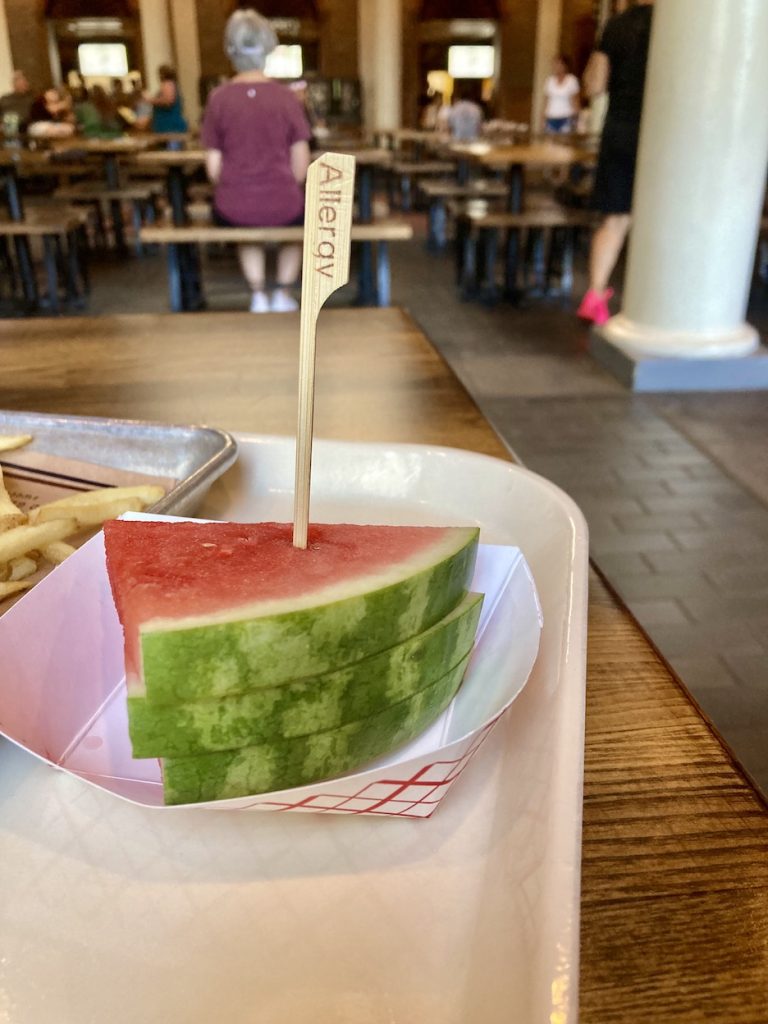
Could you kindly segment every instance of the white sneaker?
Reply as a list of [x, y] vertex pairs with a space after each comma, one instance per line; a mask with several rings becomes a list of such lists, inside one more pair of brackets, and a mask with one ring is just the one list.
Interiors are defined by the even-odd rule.
[[263, 291], [257, 291], [252, 294], [250, 306], [250, 313], [266, 313], [270, 311], [270, 303], [267, 294]]
[[278, 289], [272, 295], [269, 309], [273, 312], [293, 312], [299, 310], [299, 304], [285, 289]]

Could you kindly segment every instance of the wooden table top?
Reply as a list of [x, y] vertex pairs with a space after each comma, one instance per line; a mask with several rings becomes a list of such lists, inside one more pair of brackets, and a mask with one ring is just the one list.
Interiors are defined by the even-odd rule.
[[36, 150], [32, 151], [19, 148], [0, 148], [0, 166], [34, 167], [47, 166], [50, 162], [51, 156], [51, 152], [46, 150]]
[[[161, 165], [166, 167], [205, 163], [206, 149], [195, 148], [175, 151], [163, 150], [147, 150], [137, 153], [132, 160], [139, 164]], [[333, 152], [348, 152], [355, 157], [358, 164], [363, 165], [388, 165], [392, 159], [391, 151], [380, 148], [353, 148], [345, 149], [341, 147], [332, 149]], [[322, 155], [323, 150], [312, 158]]]
[[490, 168], [502, 168], [515, 165], [564, 166], [574, 163], [595, 161], [595, 152], [584, 148], [546, 141], [529, 143], [495, 144], [487, 142], [463, 143], [452, 144], [446, 147], [446, 152], [457, 159], [468, 159]]
[[407, 128], [402, 128], [385, 133], [395, 140], [399, 141], [414, 142], [422, 142], [434, 139], [438, 133], [434, 130]]
[[55, 152], [65, 152], [69, 150], [77, 150], [99, 155], [130, 154], [137, 153], [147, 148], [150, 143], [148, 139], [135, 136], [123, 136], [111, 139], [86, 138], [76, 136], [63, 140], [54, 142], [50, 148]]
[[[768, 812], [632, 620], [593, 573], [591, 580], [582, 884], [581, 1024], [691, 1024], [705, 1020], [719, 1024], [765, 1024], [768, 1001]], [[298, 315], [201, 314], [182, 316], [167, 315], [6, 321], [0, 325], [0, 408], [153, 419], [165, 422], [205, 422], [236, 431], [291, 434], [294, 430]], [[327, 438], [444, 444], [506, 458], [509, 454], [464, 390], [412, 321], [398, 309], [329, 310], [320, 318], [315, 433]]]
[[[354, 156], [358, 165], [389, 166], [392, 161], [393, 155], [391, 151], [387, 149], [377, 147], [361, 148], [347, 148], [343, 146], [337, 147], [326, 147], [317, 154], [318, 157], [324, 152], [348, 153], [350, 155]], [[312, 158], [316, 158], [314, 154]]]
[[132, 157], [132, 161], [138, 164], [144, 164], [161, 165], [166, 167], [177, 166], [183, 166], [189, 164], [201, 164], [205, 162], [207, 150], [200, 148], [193, 148], [181, 150], [159, 150], [146, 148], [142, 151], [137, 152]]

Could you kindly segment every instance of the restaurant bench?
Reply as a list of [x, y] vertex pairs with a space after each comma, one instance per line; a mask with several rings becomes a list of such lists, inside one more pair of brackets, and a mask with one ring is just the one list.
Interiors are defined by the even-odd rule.
[[442, 251], [447, 243], [448, 203], [452, 200], [464, 200], [498, 198], [504, 198], [508, 191], [503, 181], [488, 179], [480, 179], [462, 184], [452, 180], [427, 180], [419, 183], [419, 189], [426, 198], [428, 205], [428, 234], [427, 247], [433, 251]]
[[[143, 246], [140, 234], [141, 227], [145, 220], [153, 221], [155, 216], [155, 203], [164, 188], [161, 182], [132, 183], [115, 187], [110, 187], [99, 181], [87, 181], [59, 188], [54, 194], [55, 198], [78, 204], [87, 204], [93, 207], [96, 212], [99, 241], [105, 248], [107, 236], [101, 204], [110, 203], [113, 227], [122, 216], [122, 203], [130, 203], [135, 237], [134, 245], [137, 255], [143, 255]], [[122, 233], [115, 232], [115, 243], [118, 248]]]
[[412, 161], [394, 160], [390, 168], [390, 202], [393, 206], [396, 198], [396, 192], [399, 193], [399, 200], [400, 208], [404, 211], [410, 211], [412, 207], [414, 179], [438, 175], [452, 175], [455, 169], [453, 162], [440, 160], [430, 161]]
[[[480, 298], [489, 303], [499, 298], [496, 280], [496, 262], [500, 232], [506, 232], [504, 260], [504, 296], [513, 300], [519, 298], [518, 274], [521, 233], [526, 232], [523, 291], [530, 291], [532, 273], [536, 292], [547, 294], [556, 294], [562, 297], [570, 296], [573, 283], [573, 264], [576, 234], [579, 230], [592, 227], [597, 219], [593, 211], [546, 207], [518, 212], [496, 211], [468, 205], [458, 216], [459, 282], [463, 298]], [[560, 260], [560, 280], [557, 290], [549, 290], [557, 256]]]
[[[140, 231], [142, 242], [167, 245], [168, 251], [168, 262], [170, 305], [174, 312], [185, 310], [181, 263], [179, 259], [179, 246], [218, 243], [251, 244], [259, 245], [303, 243], [304, 226], [266, 227], [222, 227], [209, 223], [196, 223], [180, 226], [169, 223], [143, 227]], [[390, 269], [388, 242], [410, 240], [413, 235], [413, 228], [404, 222], [392, 219], [384, 219], [369, 223], [352, 225], [351, 238], [353, 242], [374, 243], [376, 247], [376, 283], [366, 280], [359, 274], [358, 304], [388, 306], [390, 301]]]
[[[81, 237], [84, 221], [83, 214], [76, 210], [29, 207], [21, 220], [0, 220], [0, 261], [14, 293], [16, 288], [17, 272], [25, 302], [30, 309], [40, 307], [36, 276], [29, 243], [38, 238], [42, 244], [43, 261], [47, 282], [47, 312], [59, 314], [59, 271], [63, 270], [67, 301], [74, 303], [81, 302], [89, 287]], [[16, 254], [15, 265], [9, 248], [12, 241]]]

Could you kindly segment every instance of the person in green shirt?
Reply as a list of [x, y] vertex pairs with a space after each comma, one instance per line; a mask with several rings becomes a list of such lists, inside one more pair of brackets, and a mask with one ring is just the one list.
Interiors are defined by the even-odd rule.
[[123, 134], [123, 126], [114, 104], [103, 88], [98, 85], [94, 85], [81, 101], [75, 105], [75, 113], [78, 127], [81, 134], [87, 138], [109, 139], [118, 137]]

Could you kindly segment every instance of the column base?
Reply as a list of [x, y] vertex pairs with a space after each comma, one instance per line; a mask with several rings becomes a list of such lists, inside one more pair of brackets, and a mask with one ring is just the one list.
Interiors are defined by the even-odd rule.
[[696, 331], [670, 330], [642, 325], [630, 319], [623, 312], [609, 320], [600, 330], [606, 340], [623, 349], [631, 356], [638, 359], [653, 358], [678, 358], [702, 360], [745, 356], [755, 351], [760, 344], [758, 332], [749, 324], [743, 323], [728, 331]]
[[606, 336], [606, 327], [592, 330], [590, 338], [590, 354], [629, 389], [639, 392], [685, 391], [768, 390], [768, 348], [758, 345], [757, 349], [749, 349], [747, 354], [699, 358], [695, 357], [663, 356], [648, 354], [624, 344], [619, 344]]

